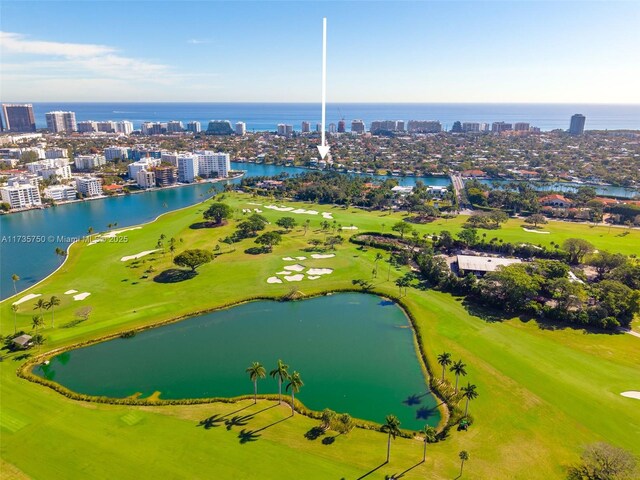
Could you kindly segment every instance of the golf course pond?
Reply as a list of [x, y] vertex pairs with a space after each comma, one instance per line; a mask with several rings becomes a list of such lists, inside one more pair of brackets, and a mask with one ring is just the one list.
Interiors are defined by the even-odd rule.
[[277, 381], [268, 376], [279, 358], [289, 365], [289, 372], [299, 371], [304, 384], [297, 398], [314, 411], [329, 408], [341, 413], [346, 412], [355, 417], [382, 423], [386, 415], [394, 414], [400, 419], [402, 428], [418, 430], [427, 424], [436, 426], [441, 418], [436, 399], [429, 391], [414, 344], [414, 333], [404, 312], [396, 303], [375, 295], [360, 293], [340, 293], [293, 302], [255, 301], [140, 332], [129, 338], [118, 338], [65, 352], [53, 357], [49, 364], [34, 367], [34, 373], [59, 383], [69, 389], [82, 394], [120, 398], [138, 395], [142, 398], [155, 394], [164, 399], [180, 399], [214, 397], [231, 397], [253, 393], [253, 384], [245, 370], [253, 361], [261, 362], [267, 371], [267, 377], [258, 382], [258, 393], [277, 393]]

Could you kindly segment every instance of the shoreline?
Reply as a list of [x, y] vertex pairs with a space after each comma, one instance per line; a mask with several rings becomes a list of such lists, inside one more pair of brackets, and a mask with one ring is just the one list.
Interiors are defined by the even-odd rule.
[[137, 194], [141, 194], [171, 189], [195, 186], [209, 183], [213, 184], [228, 181], [236, 180], [242, 178], [246, 173], [246, 171], [240, 171], [240, 173], [231, 177], [208, 179], [199, 182], [189, 183], [176, 183], [176, 184], [163, 187], [156, 187], [147, 189], [143, 189], [111, 195], [104, 195], [79, 199], [57, 202], [49, 205], [44, 203], [40, 206], [11, 210], [7, 212], [1, 212], [0, 215], [8, 215], [21, 213], [34, 210], [41, 210], [90, 201], [97, 201]]

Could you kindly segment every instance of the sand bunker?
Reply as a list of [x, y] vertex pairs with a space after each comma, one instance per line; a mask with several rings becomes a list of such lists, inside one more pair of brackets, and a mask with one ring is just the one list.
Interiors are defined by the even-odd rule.
[[302, 274], [295, 274], [297, 275], [285, 276], [284, 279], [290, 282], [297, 281], [301, 281], [304, 277], [304, 275]]
[[523, 230], [530, 233], [546, 234], [550, 234], [550, 232], [546, 231], [541, 231], [525, 228], [523, 226]]
[[294, 257], [298, 260], [305, 260], [308, 258], [304, 256], [300, 256], [298, 257]]
[[261, 204], [252, 202], [247, 202], [248, 205], [261, 206]]
[[25, 296], [13, 303], [13, 305], [19, 305], [34, 298], [36, 298], [42, 295], [43, 294], [29, 294]]
[[311, 257], [315, 259], [323, 259], [335, 257], [335, 254], [312, 254]]
[[286, 270], [284, 271], [276, 272], [276, 275], [287, 275], [291, 273], [291, 272]]
[[109, 238], [115, 238], [118, 234], [123, 233], [128, 231], [142, 229], [139, 225], [138, 227], [134, 227], [123, 229], [110, 231], [102, 234], [97, 235], [94, 240], [90, 241], [87, 245], [93, 245], [97, 243], [103, 242]]
[[319, 276], [308, 276], [307, 278], [310, 280], [315, 280], [321, 277]]
[[328, 219], [333, 219], [332, 213], [327, 212], [323, 212], [322, 215], [323, 218]]
[[346, 227], [342, 227], [342, 230], [357, 230], [358, 228], [359, 227], [352, 226], [348, 226]]
[[158, 251], [160, 249], [156, 249], [152, 250], [144, 251], [134, 255], [126, 256], [122, 257], [121, 260], [122, 262], [126, 262], [126, 261], [138, 259], [154, 252]]
[[288, 212], [294, 210], [294, 208], [292, 207], [280, 207], [273, 205], [267, 205], [263, 208], [284, 212]]
[[72, 289], [70, 290], [69, 290], [63, 293], [66, 295], [69, 295], [74, 294], [78, 292], [77, 290]]
[[293, 265], [289, 265], [284, 267], [285, 270], [300, 272], [304, 270], [305, 267], [301, 265], [297, 264]]
[[272, 276], [267, 279], [267, 283], [272, 284], [283, 283], [282, 280], [277, 277]]
[[285, 261], [293, 261], [296, 259], [292, 257], [283, 257], [282, 259]]
[[632, 398], [640, 400], [640, 391], [625, 391], [627, 392], [622, 392], [621, 395], [628, 398]]
[[84, 292], [73, 296], [73, 298], [76, 302], [77, 301], [83, 300], [92, 294], [88, 292]]
[[307, 271], [308, 276], [309, 275], [315, 276], [320, 275], [325, 275], [333, 273], [333, 269], [325, 268], [312, 268]]

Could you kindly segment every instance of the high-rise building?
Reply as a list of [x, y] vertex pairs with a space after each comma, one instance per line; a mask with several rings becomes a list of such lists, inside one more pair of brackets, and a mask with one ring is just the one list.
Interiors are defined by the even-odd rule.
[[118, 159], [128, 159], [130, 150], [128, 147], [112, 146], [113, 147], [108, 147], [104, 149], [104, 154], [106, 161], [110, 161]]
[[409, 120], [408, 125], [408, 131], [411, 133], [437, 133], [442, 131], [442, 127], [440, 121], [430, 120], [426, 121], [422, 120]]
[[201, 123], [198, 121], [192, 121], [187, 123], [187, 130], [193, 133], [200, 133], [201, 131]]
[[123, 120], [125, 121], [119, 121], [115, 123], [117, 133], [122, 133], [126, 135], [132, 134], [133, 130], [133, 123], [129, 121]]
[[99, 121], [101, 122], [96, 122], [98, 132], [113, 133], [117, 132], [116, 131], [116, 123], [113, 121]]
[[351, 132], [359, 134], [361, 134], [365, 132], [365, 123], [361, 120], [353, 120], [351, 123]]
[[304, 133], [310, 133], [310, 122], [306, 121], [303, 121], [301, 125], [301, 132]]
[[195, 153], [198, 159], [198, 174], [200, 177], [213, 178], [217, 178], [228, 177], [231, 168], [230, 163], [230, 155], [226, 153], [207, 151], [196, 151]]
[[480, 132], [480, 123], [474, 122], [463, 122], [462, 124], [462, 128], [463, 132], [470, 132], [474, 133], [476, 132]]
[[156, 178], [154, 170], [149, 170], [142, 168], [137, 172], [136, 177], [136, 181], [137, 185], [141, 188], [146, 189], [152, 188], [156, 186]]
[[101, 181], [98, 177], [80, 177], [76, 178], [76, 186], [77, 192], [85, 197], [90, 197], [99, 196], [103, 194]]
[[97, 122], [89, 120], [87, 121], [82, 121], [77, 123], [77, 131], [81, 133], [89, 133], [96, 132], [98, 131]]
[[51, 199], [58, 202], [65, 201], [75, 200], [77, 196], [77, 191], [75, 187], [68, 185], [53, 185], [44, 189], [44, 197]]
[[183, 125], [181, 121], [171, 121], [167, 122], [167, 127], [166, 129], [167, 133], [179, 133], [184, 131], [184, 129]]
[[41, 199], [37, 182], [33, 182], [25, 177], [14, 177], [9, 179], [6, 186], [0, 188], [0, 195], [3, 202], [8, 203], [11, 209], [20, 208], [27, 208], [41, 205]]
[[75, 157], [75, 167], [77, 170], [86, 171], [95, 169], [106, 164], [106, 158], [102, 155], [80, 155]]
[[335, 123], [330, 123], [328, 128], [328, 132], [331, 133], [336, 133], [337, 128]]
[[405, 130], [405, 124], [404, 120], [398, 120], [396, 123], [396, 127], [397, 131], [402, 132], [406, 131]]
[[187, 183], [191, 183], [195, 181], [195, 177], [197, 177], [199, 172], [198, 168], [199, 166], [198, 156], [189, 154], [183, 154], [177, 156], [178, 180], [180, 182]]
[[66, 148], [52, 147], [54, 148], [50, 148], [45, 151], [45, 158], [49, 159], [62, 158], [67, 158], [68, 156], [68, 152]]
[[2, 108], [6, 125], [6, 130], [13, 132], [32, 132], [36, 131], [36, 127], [32, 104], [2, 104]]
[[235, 134], [239, 136], [244, 136], [246, 133], [246, 124], [243, 122], [240, 121], [235, 124]]
[[346, 123], [344, 120], [340, 120], [338, 123], [337, 132], [340, 133], [345, 133], [346, 131]]
[[277, 127], [277, 133], [278, 135], [289, 136], [293, 134], [293, 126], [289, 124], [278, 124]]
[[143, 122], [141, 126], [141, 133], [144, 135], [158, 135], [162, 134], [167, 133], [167, 125], [159, 122]]
[[322, 124], [320, 123], [316, 123], [316, 127], [315, 131], [318, 133], [321, 133], [322, 131]]
[[585, 116], [581, 114], [574, 114], [571, 118], [569, 130], [569, 133], [573, 135], [582, 135], [584, 132], [584, 128], [586, 120]]
[[162, 165], [154, 168], [153, 169], [155, 176], [156, 185], [159, 187], [164, 187], [173, 185], [178, 182], [177, 168], [173, 166], [166, 166]]
[[49, 180], [53, 175], [59, 179], [67, 179], [71, 178], [71, 170], [69, 164], [69, 160], [66, 158], [56, 158], [54, 159], [48, 159], [27, 163], [26, 166], [28, 171], [33, 174], [37, 174], [45, 180]]
[[521, 132], [530, 130], [530, 124], [527, 122], [516, 122], [514, 125], [514, 131]]
[[231, 122], [227, 120], [211, 120], [208, 125], [207, 132], [205, 132], [209, 135], [230, 135], [234, 132], [231, 126]]
[[65, 111], [53, 111], [45, 114], [48, 129], [53, 133], [68, 132], [76, 132], [77, 128], [75, 112]]
[[127, 167], [128, 171], [128, 175], [130, 179], [137, 180], [137, 175], [139, 171], [144, 169], [150, 171], [154, 167], [160, 165], [161, 162], [159, 158], [145, 157], [141, 159], [129, 164]]
[[512, 129], [512, 124], [510, 123], [506, 123], [502, 121], [498, 121], [500, 122], [493, 122], [491, 126], [491, 132], [496, 133], [513, 130]]

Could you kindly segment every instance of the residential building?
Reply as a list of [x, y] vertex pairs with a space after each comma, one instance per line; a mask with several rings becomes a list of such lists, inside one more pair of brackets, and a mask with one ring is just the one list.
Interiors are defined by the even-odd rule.
[[469, 273], [472, 273], [479, 276], [495, 271], [500, 267], [516, 264], [523, 262], [519, 259], [513, 259], [485, 256], [457, 255], [457, 262], [458, 272], [461, 277]]
[[75, 112], [65, 111], [53, 111], [45, 114], [47, 128], [54, 133], [71, 133], [77, 131], [77, 126]]
[[178, 179], [177, 168], [173, 166], [161, 166], [153, 167], [153, 172], [155, 175], [155, 182], [158, 187], [165, 187], [173, 185], [177, 183]]
[[81, 121], [77, 123], [77, 131], [80, 133], [90, 133], [97, 132], [98, 130], [97, 122], [90, 120], [86, 121]]
[[462, 128], [463, 132], [472, 133], [476, 133], [481, 131], [480, 129], [481, 125], [480, 123], [474, 122], [463, 122], [462, 124]]
[[489, 123], [480, 123], [480, 132], [486, 133], [490, 131], [490, 127]]
[[334, 123], [330, 123], [328, 127], [328, 132], [334, 134], [332, 133], [336, 133], [337, 129], [336, 124]]
[[366, 129], [364, 121], [360, 120], [353, 120], [351, 123], [351, 132], [359, 134], [365, 133], [365, 129]]
[[113, 121], [99, 121], [101, 122], [96, 122], [98, 132], [113, 133], [117, 132], [116, 131], [116, 123]]
[[212, 178], [216, 177], [221, 178], [228, 177], [231, 168], [230, 163], [230, 156], [226, 153], [207, 151], [197, 151], [196, 154], [198, 158], [198, 173], [199, 177]]
[[201, 123], [198, 121], [192, 121], [187, 123], [187, 129], [189, 132], [196, 133], [200, 133], [201, 131]]
[[133, 131], [133, 123], [129, 121], [123, 120], [125, 121], [119, 121], [115, 122], [116, 132], [117, 133], [121, 133], [127, 135], [131, 134]]
[[130, 155], [130, 159], [137, 161], [149, 157], [159, 159], [161, 159], [163, 151], [159, 150], [156, 150], [148, 148], [144, 146], [136, 146], [131, 150]]
[[207, 132], [205, 132], [209, 135], [232, 135], [233, 131], [230, 121], [226, 120], [211, 120], [208, 125]]
[[396, 128], [398, 132], [405, 132], [405, 124], [404, 120], [398, 120], [396, 123]]
[[120, 159], [124, 160], [128, 159], [130, 154], [130, 150], [128, 147], [112, 146], [113, 147], [108, 147], [104, 149], [103, 153], [107, 161], [119, 160]]
[[586, 120], [585, 116], [581, 114], [574, 114], [571, 118], [570, 122], [569, 133], [573, 135], [582, 135], [584, 132], [584, 128]]
[[303, 121], [301, 125], [301, 132], [304, 133], [310, 133], [310, 122], [306, 121]]
[[346, 123], [344, 120], [340, 120], [338, 123], [337, 130], [338, 133], [345, 133], [346, 131]]
[[440, 121], [430, 120], [409, 120], [408, 125], [408, 131], [411, 133], [437, 133], [442, 131], [442, 127]]
[[293, 132], [293, 126], [288, 124], [278, 124], [277, 127], [277, 133], [278, 135], [287, 136], [291, 136]]
[[167, 133], [180, 133], [184, 131], [184, 129], [183, 125], [181, 121], [168, 121], [166, 129]]
[[141, 133], [144, 135], [156, 135], [163, 134], [167, 133], [167, 125], [159, 122], [143, 122], [141, 126]]
[[3, 202], [8, 203], [11, 209], [36, 207], [42, 205], [37, 180], [34, 183], [32, 179], [25, 177], [14, 177], [9, 179], [6, 186], [0, 188], [0, 195]]
[[316, 127], [315, 131], [318, 133], [321, 133], [322, 131], [322, 124], [320, 123], [316, 123]]
[[177, 159], [179, 154], [176, 152], [162, 152], [160, 159], [162, 163], [168, 163], [174, 166], [177, 166]]
[[143, 189], [154, 188], [156, 185], [156, 176], [154, 170], [146, 170], [144, 167], [137, 172], [136, 177], [136, 181], [138, 186]]
[[562, 195], [556, 194], [547, 195], [539, 198], [539, 203], [544, 206], [556, 207], [563, 208], [567, 208], [571, 206], [572, 202], [568, 199]]
[[50, 148], [45, 151], [45, 158], [49, 159], [62, 158], [68, 158], [68, 153], [67, 149], [63, 148]]
[[146, 157], [139, 160], [129, 164], [127, 167], [128, 171], [128, 175], [130, 179], [137, 180], [137, 176], [138, 172], [144, 169], [149, 170], [153, 167], [159, 166], [162, 160], [155, 158], [150, 157]]
[[75, 200], [77, 197], [77, 191], [75, 187], [68, 185], [54, 185], [48, 187], [44, 189], [44, 197], [51, 199], [57, 202]]
[[32, 104], [2, 104], [2, 108], [6, 125], [6, 130], [13, 132], [36, 132], [36, 127]]
[[514, 125], [514, 131], [521, 132], [526, 131], [527, 133], [530, 129], [530, 124], [527, 122], [516, 122]]
[[235, 134], [240, 136], [244, 136], [246, 133], [246, 124], [243, 122], [240, 121], [235, 124]]
[[184, 154], [182, 155], [178, 155], [177, 159], [178, 177], [178, 182], [189, 183], [193, 183], [198, 175], [199, 173], [199, 164], [198, 155]]
[[37, 174], [45, 180], [48, 180], [55, 176], [58, 179], [71, 179], [71, 170], [68, 159], [64, 158], [58, 158], [56, 159], [47, 159], [29, 163], [26, 166], [29, 172], [33, 174]]
[[499, 133], [512, 130], [512, 124], [510, 123], [506, 123], [502, 121], [498, 121], [500, 122], [493, 122], [491, 126], [491, 132], [495, 133]]
[[83, 171], [87, 171], [95, 169], [106, 164], [106, 158], [102, 155], [93, 154], [91, 155], [80, 155], [75, 157], [75, 169]]
[[76, 177], [76, 188], [78, 193], [85, 197], [91, 197], [100, 196], [103, 194], [102, 189], [101, 180], [96, 177], [86, 176], [88, 177]]

